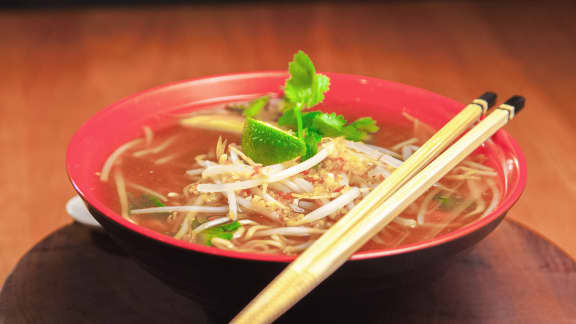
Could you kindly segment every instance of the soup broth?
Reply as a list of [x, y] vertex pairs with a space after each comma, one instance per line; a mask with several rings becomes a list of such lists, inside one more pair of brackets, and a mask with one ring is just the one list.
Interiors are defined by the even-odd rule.
[[[106, 189], [106, 200], [110, 206], [128, 220], [157, 232], [189, 242], [248, 252], [298, 254], [306, 248], [385, 178], [424, 142], [433, 130], [424, 124], [415, 122], [414, 126], [382, 125], [369, 144], [350, 142], [341, 138], [323, 141], [319, 151], [331, 149], [331, 153], [317, 164], [293, 176], [274, 182], [266, 180], [288, 169], [299, 165], [299, 161], [291, 161], [282, 166], [265, 167], [251, 163], [250, 159], [242, 156], [239, 134], [189, 127], [176, 122], [171, 127], [156, 131], [144, 127], [142, 137], [126, 144], [115, 153], [99, 175]], [[434, 238], [471, 223], [495, 209], [501, 191], [496, 172], [480, 152], [469, 157], [427, 192], [362, 248], [369, 249], [392, 248]], [[233, 183], [242, 183], [237, 189], [208, 192], [206, 188], [219, 188]], [[242, 185], [260, 178], [261, 183], [254, 186]]]

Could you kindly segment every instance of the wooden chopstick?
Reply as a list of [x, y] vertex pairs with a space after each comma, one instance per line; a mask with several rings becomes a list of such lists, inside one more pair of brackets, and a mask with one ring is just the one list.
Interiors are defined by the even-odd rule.
[[[411, 177], [418, 172], [427, 164], [436, 157], [457, 138], [468, 129], [493, 106], [497, 98], [497, 94], [493, 92], [486, 92], [476, 99], [475, 99], [450, 120], [437, 132], [429, 139], [384, 181], [372, 191], [346, 215], [330, 228], [330, 236], [338, 237], [344, 232], [348, 230], [352, 225], [356, 221], [363, 215], [367, 214], [378, 204], [386, 199], [397, 189], [402, 185]], [[314, 245], [315, 250], [328, 249], [332, 246], [333, 242], [327, 240], [323, 241], [318, 240]]]
[[[409, 205], [492, 135], [514, 117], [524, 107], [524, 97], [514, 96], [483, 120], [437, 158], [389, 197], [386, 201], [380, 204], [370, 213], [364, 215], [351, 225], [353, 226], [342, 233], [338, 237], [330, 236], [330, 230], [319, 239], [334, 244], [329, 250], [315, 249], [316, 243], [307, 250], [293, 262], [233, 319], [231, 323], [267, 323], [273, 321], [285, 312], [336, 270], [357, 250], [381, 230]], [[373, 200], [380, 202], [380, 198], [373, 196]], [[361, 201], [369, 199], [369, 195]]]

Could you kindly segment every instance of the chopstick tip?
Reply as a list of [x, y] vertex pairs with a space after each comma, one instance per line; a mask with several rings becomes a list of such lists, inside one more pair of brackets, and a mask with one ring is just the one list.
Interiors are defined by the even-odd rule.
[[495, 92], [489, 91], [487, 92], [486, 92], [479, 97], [479, 99], [486, 101], [488, 109], [492, 107], [495, 103], [497, 98], [497, 94]]
[[516, 114], [522, 110], [524, 108], [526, 99], [525, 98], [525, 97], [518, 95], [514, 95], [505, 102], [506, 105], [509, 105], [514, 107], [514, 114]]

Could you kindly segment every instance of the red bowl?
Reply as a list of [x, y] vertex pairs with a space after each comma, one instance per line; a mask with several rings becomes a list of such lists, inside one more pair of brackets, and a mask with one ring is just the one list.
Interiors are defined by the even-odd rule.
[[[274, 277], [294, 257], [275, 255], [233, 252], [177, 240], [128, 222], [103, 202], [102, 186], [96, 174], [101, 168], [108, 155], [123, 143], [139, 135], [144, 124], [158, 129], [166, 124], [165, 114], [201, 109], [225, 102], [247, 100], [263, 94], [280, 92], [287, 74], [283, 72], [262, 72], [218, 76], [184, 81], [158, 87], [129, 97], [102, 110], [85, 123], [72, 138], [67, 151], [67, 170], [73, 186], [86, 203], [90, 211], [112, 237], [147, 270], [179, 291], [199, 299], [206, 305], [229, 305], [228, 309], [233, 312], [250, 299]], [[494, 212], [475, 222], [448, 234], [426, 241], [397, 248], [358, 252], [318, 289], [318, 295], [332, 295], [358, 293], [379, 289], [398, 282], [397, 278], [427, 278], [433, 267], [447, 258], [476, 244], [495, 228], [520, 196], [526, 183], [526, 163], [520, 148], [510, 135], [501, 130], [480, 150], [500, 166], [499, 175], [504, 186], [503, 198]], [[328, 73], [331, 80], [331, 89], [322, 105], [351, 118], [370, 116], [380, 121], [401, 122], [401, 112], [405, 111], [438, 128], [463, 108], [463, 104], [428, 91], [397, 83], [362, 76]], [[230, 274], [239, 279], [229, 283]]]

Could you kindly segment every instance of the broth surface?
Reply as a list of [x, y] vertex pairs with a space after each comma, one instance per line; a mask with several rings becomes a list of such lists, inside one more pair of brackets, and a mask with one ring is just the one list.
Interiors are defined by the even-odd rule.
[[[112, 174], [122, 176], [126, 190], [129, 210], [161, 206], [177, 206], [190, 205], [194, 198], [189, 190], [192, 180], [185, 172], [198, 168], [198, 155], [214, 161], [216, 154], [215, 149], [220, 137], [228, 143], [240, 144], [240, 136], [234, 134], [186, 127], [176, 123], [170, 127], [154, 132], [153, 139], [148, 144], [146, 140], [123, 153], [113, 166]], [[486, 166], [487, 162], [482, 154], [475, 153], [421, 197], [378, 235], [364, 246], [362, 250], [390, 248], [422, 241], [444, 234], [471, 223], [479, 218], [492, 206], [501, 189], [501, 184], [496, 183], [495, 171]], [[424, 124], [412, 127], [383, 124], [370, 143], [390, 150], [399, 143], [415, 138], [414, 142], [407, 145], [421, 145], [431, 131]], [[165, 235], [177, 236], [185, 220], [186, 212], [170, 213], [132, 214], [126, 216], [138, 224]], [[118, 185], [114, 175], [110, 180], [103, 184], [106, 188], [105, 201], [118, 213], [122, 213]], [[321, 234], [313, 234], [305, 236], [283, 236], [275, 239], [296, 246], [306, 244]], [[242, 215], [264, 226], [277, 226], [268, 218], [254, 212], [244, 210]], [[214, 215], [198, 213], [190, 226], [197, 226], [215, 219]], [[301, 251], [260, 248], [252, 252], [297, 254]], [[207, 244], [195, 236], [187, 233], [178, 238], [201, 244]], [[300, 199], [298, 203], [316, 204], [314, 208], [319, 208], [324, 204], [316, 200]], [[275, 198], [287, 205], [292, 198], [279, 193]], [[332, 219], [332, 223], [346, 213], [346, 206]], [[310, 227], [322, 228], [325, 224], [320, 225], [313, 222]], [[218, 241], [218, 247], [226, 248], [226, 244]], [[403, 148], [393, 150], [401, 156]], [[209, 201], [207, 205], [222, 205]], [[426, 211], [423, 215], [422, 208]]]

